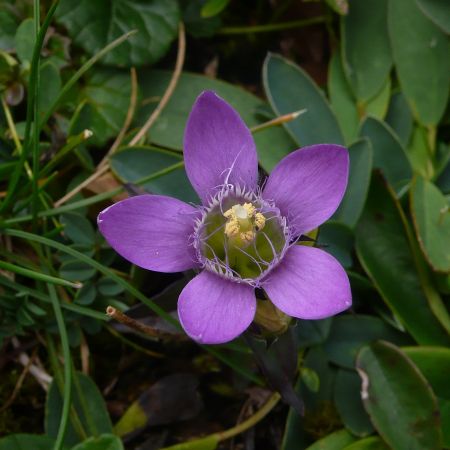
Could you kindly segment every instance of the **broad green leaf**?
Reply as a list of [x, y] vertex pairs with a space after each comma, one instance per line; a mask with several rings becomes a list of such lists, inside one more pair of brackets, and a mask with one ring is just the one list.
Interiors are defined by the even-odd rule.
[[[258, 111], [267, 105], [264, 101], [241, 88], [219, 80], [213, 79], [197, 74], [183, 73], [170, 100], [148, 133], [149, 140], [156, 145], [181, 151], [183, 147], [183, 136], [187, 118], [198, 95], [205, 90], [213, 90], [236, 109], [246, 124], [251, 127], [266, 121], [268, 119], [259, 117]], [[270, 171], [280, 160], [290, 152], [298, 147], [286, 132], [282, 126], [278, 126], [259, 131], [254, 134], [261, 165], [266, 171]], [[144, 70], [139, 73], [140, 86], [144, 99], [149, 99], [137, 115], [139, 124], [143, 123], [158, 104], [158, 100], [167, 87], [173, 73], [167, 71], [153, 70]]]
[[445, 32], [450, 35], [450, 10], [449, 5], [447, 0], [416, 0], [419, 7], [426, 16]]
[[96, 285], [99, 291], [103, 296], [110, 297], [114, 297], [118, 295], [124, 291], [124, 287], [120, 285], [113, 280], [107, 277], [102, 277], [98, 280], [97, 285]]
[[14, 38], [16, 31], [18, 25], [16, 16], [11, 12], [5, 9], [5, 10], [0, 11], [0, 50], [11, 50], [14, 46]]
[[375, 96], [371, 98], [365, 103], [360, 106], [363, 111], [365, 115], [371, 116], [381, 120], [385, 118], [388, 110], [390, 97], [391, 93], [391, 82], [390, 78], [387, 78], [381, 89]]
[[59, 273], [61, 277], [67, 280], [76, 282], [78, 281], [82, 282], [91, 279], [96, 273], [96, 269], [91, 267], [85, 263], [81, 261], [75, 260], [69, 260], [69, 261], [62, 263], [60, 267]]
[[116, 436], [109, 434], [105, 434], [98, 437], [92, 437], [74, 446], [71, 450], [123, 450], [124, 448], [122, 443], [120, 439]]
[[296, 119], [284, 125], [299, 145], [304, 146], [323, 143], [343, 144], [344, 140], [336, 118], [325, 97], [314, 82], [300, 67], [279, 55], [269, 54], [265, 60], [263, 68], [263, 82], [266, 95], [272, 107], [277, 115], [281, 115], [304, 109], [308, 110]]
[[361, 394], [364, 405], [371, 418], [373, 424], [382, 437], [393, 450], [405, 450], [442, 449], [442, 442], [437, 401], [425, 379], [401, 350], [386, 342], [380, 341], [360, 350], [357, 360], [357, 368], [362, 380], [362, 389]]
[[334, 398], [336, 407], [345, 426], [349, 430], [356, 436], [364, 437], [370, 435], [373, 431], [373, 427], [362, 403], [360, 394], [361, 384], [361, 380], [355, 371], [340, 369], [337, 374], [334, 390]]
[[50, 450], [54, 447], [55, 441], [54, 439], [44, 435], [24, 434], [14, 434], [0, 439], [0, 450]]
[[421, 249], [426, 258], [435, 271], [450, 272], [450, 223], [449, 204], [445, 197], [435, 185], [429, 181], [425, 180], [421, 177], [417, 177], [414, 181], [410, 192], [411, 208], [415, 229]]
[[428, 347], [417, 346], [413, 347], [403, 347], [402, 350], [413, 362], [421, 372], [430, 384], [435, 394], [439, 397], [450, 400], [450, 385], [448, 381], [448, 375], [450, 372], [450, 349], [442, 347]]
[[93, 282], [87, 282], [85, 283], [84, 283], [82, 288], [77, 291], [75, 295], [74, 302], [81, 305], [89, 305], [93, 303], [96, 297], [97, 293], [96, 288]]
[[88, 81], [81, 93], [80, 100], [81, 107], [72, 122], [71, 127], [72, 134], [77, 134], [86, 129], [92, 130], [94, 135], [90, 138], [89, 143], [100, 146], [105, 144], [107, 140], [117, 135], [122, 127], [126, 116], [130, 101], [131, 87], [130, 77], [127, 73], [112, 69], [97, 69], [91, 71]]
[[377, 317], [366, 315], [345, 315], [334, 318], [328, 338], [324, 345], [325, 351], [330, 361], [342, 367], [350, 369], [354, 369], [356, 355], [361, 347], [377, 340], [381, 339], [398, 344], [405, 344], [409, 342], [409, 337], [388, 325]]
[[342, 450], [357, 439], [353, 435], [346, 430], [342, 429], [331, 434], [319, 440], [312, 445], [305, 450]]
[[341, 18], [342, 32], [341, 49], [344, 69], [351, 86], [356, 96], [359, 101], [367, 101], [377, 94], [385, 83], [392, 65], [392, 59], [387, 27], [387, 8], [388, 0], [367, 0], [363, 2], [356, 0], [349, 0], [349, 14]]
[[370, 437], [358, 441], [346, 447], [342, 450], [390, 450], [388, 446], [378, 437]]
[[352, 144], [349, 148], [350, 168], [348, 184], [344, 197], [339, 207], [332, 218], [337, 221], [345, 224], [352, 228], [356, 225], [364, 207], [369, 187], [372, 169], [373, 159], [373, 152], [371, 143], [367, 138], [363, 138]]
[[403, 148], [398, 139], [393, 133], [391, 129], [384, 123], [375, 118], [369, 117], [363, 123], [360, 131], [360, 135], [369, 138], [372, 145], [373, 153], [373, 167], [381, 169], [389, 182], [396, 190], [412, 178], [412, 173], [410, 163]]
[[21, 23], [17, 29], [15, 36], [15, 46], [17, 55], [21, 62], [24, 63], [26, 62], [31, 63], [32, 55], [35, 42], [35, 37], [34, 22], [32, 18], [28, 18]]
[[[113, 432], [111, 421], [103, 397], [98, 388], [91, 378], [79, 372], [74, 372], [74, 378], [72, 398], [72, 410], [66, 436], [64, 441], [66, 445], [74, 445], [82, 441], [77, 431], [81, 425], [85, 435], [98, 437], [102, 434], [109, 434]], [[45, 416], [45, 427], [47, 435], [51, 437], [56, 437], [57, 435], [62, 409], [62, 402], [61, 393], [57, 383], [54, 379], [50, 386], [47, 398]]]
[[341, 56], [338, 49], [333, 55], [330, 62], [328, 74], [328, 91], [331, 105], [341, 129], [347, 145], [352, 144], [357, 137], [359, 122], [359, 118], [358, 111], [354, 97], [343, 70]]
[[356, 230], [356, 249], [359, 260], [378, 290], [386, 304], [397, 314], [401, 321], [417, 342], [423, 345], [449, 345], [450, 339], [438, 320], [432, 312], [416, 269], [416, 265], [406, 233], [411, 232], [409, 228], [405, 230], [404, 214], [392, 191], [380, 174], [374, 173], [365, 209]]
[[301, 348], [305, 348], [311, 346], [323, 343], [327, 338], [330, 331], [331, 324], [332, 322], [332, 318], [325, 318], [327, 319], [313, 320], [306, 320], [298, 319], [297, 322], [296, 329], [299, 345]]
[[230, 0], [207, 0], [205, 4], [203, 6], [201, 10], [201, 16], [204, 18], [209, 18], [214, 16], [218, 14], [224, 10], [227, 6]]
[[[182, 161], [181, 155], [171, 152], [153, 147], [145, 146], [137, 146], [135, 147], [127, 147], [113, 155], [110, 159], [112, 169], [122, 181], [132, 183], [177, 163]], [[141, 185], [146, 191], [156, 194], [161, 194], [175, 197], [187, 202], [192, 202], [199, 203], [199, 200], [188, 179], [185, 171], [183, 167]]]
[[137, 66], [154, 63], [158, 60], [167, 52], [172, 41], [176, 37], [180, 14], [178, 4], [175, 0], [149, 0], [145, 1], [127, 0], [98, 0], [94, 1], [86, 0], [62, 0], [57, 11], [57, 20], [67, 28], [71, 38], [89, 54], [93, 55], [100, 51], [105, 46], [125, 33], [134, 29], [139, 32], [107, 54], [101, 61], [106, 64], [126, 66]]
[[41, 65], [40, 70], [40, 80], [39, 103], [39, 110], [43, 118], [47, 111], [51, 106], [59, 93], [61, 86], [61, 78], [58, 69], [52, 62], [48, 61]]
[[83, 244], [89, 246], [93, 245], [95, 241], [95, 231], [91, 223], [87, 218], [82, 215], [75, 212], [71, 212], [60, 215], [60, 221], [64, 228], [63, 231], [64, 235], [75, 243], [78, 244]]
[[386, 117], [386, 122], [396, 134], [404, 148], [408, 145], [412, 130], [413, 124], [413, 117], [409, 106], [402, 92], [398, 92], [392, 95]]
[[402, 90], [409, 102], [416, 118], [424, 125], [437, 125], [445, 110], [449, 91], [450, 57], [448, 57], [449, 47], [447, 36], [426, 17], [420, 10], [415, 0], [397, 0], [389, 2], [388, 15], [388, 25], [394, 61]]
[[413, 129], [412, 135], [409, 144], [406, 149], [408, 157], [415, 173], [428, 179], [432, 178], [434, 174], [434, 170], [432, 152], [429, 145], [428, 138], [428, 131], [424, 126], [416, 125]]
[[347, 225], [333, 221], [329, 221], [320, 226], [320, 229], [317, 241], [320, 247], [323, 247], [327, 252], [335, 257], [345, 269], [351, 267], [353, 262], [351, 253], [353, 248], [354, 238], [352, 230]]

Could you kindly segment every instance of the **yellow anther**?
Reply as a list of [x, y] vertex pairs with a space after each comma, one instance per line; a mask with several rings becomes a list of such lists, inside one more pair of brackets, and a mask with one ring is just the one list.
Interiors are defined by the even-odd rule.
[[264, 228], [266, 220], [263, 214], [259, 213], [256, 213], [254, 217], [254, 224], [258, 231]]
[[229, 237], [233, 237], [238, 235], [239, 234], [240, 226], [238, 220], [234, 218], [230, 219], [225, 225], [225, 231], [224, 229], [225, 234]]
[[256, 208], [250, 203], [245, 203], [245, 204], [241, 206], [246, 210], [248, 217], [252, 217], [254, 216], [256, 212]]
[[247, 243], [248, 243], [252, 242], [255, 237], [255, 232], [251, 230], [249, 230], [251, 231], [241, 232], [239, 236], [240, 236], [241, 240]]
[[243, 204], [238, 204], [234, 205], [229, 209], [223, 213], [224, 216], [227, 220], [224, 231], [225, 235], [229, 238], [234, 238], [238, 237], [244, 243], [251, 243], [255, 238], [256, 232], [262, 229], [265, 225], [266, 220], [263, 214], [256, 212], [255, 206], [251, 203], [245, 203]]

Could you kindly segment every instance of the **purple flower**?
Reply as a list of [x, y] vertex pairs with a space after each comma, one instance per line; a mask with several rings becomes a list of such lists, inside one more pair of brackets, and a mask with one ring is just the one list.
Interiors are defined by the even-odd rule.
[[258, 187], [258, 159], [252, 135], [235, 110], [213, 92], [204, 92], [196, 100], [187, 123], [184, 139], [184, 157], [187, 174], [203, 205], [195, 207], [173, 198], [157, 195], [141, 195], [118, 202], [100, 213], [98, 220], [100, 230], [112, 247], [122, 256], [138, 266], [154, 271], [177, 272], [193, 268], [201, 272], [184, 287], [178, 301], [178, 313], [182, 326], [190, 337], [202, 343], [215, 344], [227, 342], [241, 334], [252, 322], [256, 308], [255, 288], [262, 288], [273, 303], [287, 315], [304, 319], [321, 319], [341, 312], [351, 305], [350, 285], [345, 271], [333, 257], [319, 249], [297, 244], [298, 237], [319, 226], [333, 214], [341, 201], [347, 185], [349, 161], [347, 149], [338, 145], [324, 144], [306, 147], [289, 154], [273, 170], [263, 188]]

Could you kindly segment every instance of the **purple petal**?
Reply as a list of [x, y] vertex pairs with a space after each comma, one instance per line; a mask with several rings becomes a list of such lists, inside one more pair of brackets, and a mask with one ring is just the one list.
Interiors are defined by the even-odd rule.
[[122, 257], [143, 268], [163, 272], [176, 272], [186, 270], [197, 266], [193, 249], [188, 240], [194, 229], [194, 221], [198, 214], [197, 209], [179, 200], [170, 197], [155, 195], [140, 195], [116, 203], [102, 211], [98, 217], [98, 225], [101, 232], [108, 242]]
[[205, 270], [188, 283], [181, 293], [178, 302], [178, 314], [182, 325], [188, 335], [196, 341], [207, 344], [217, 344], [230, 341], [245, 331], [254, 318], [256, 307], [256, 300], [254, 290], [250, 285], [240, 284], [227, 280]]
[[349, 164], [349, 158], [347, 149], [337, 145], [321, 144], [302, 148], [288, 155], [273, 169], [263, 191], [263, 195], [265, 199], [274, 201], [276, 205], [287, 218], [289, 224], [297, 235], [303, 234], [317, 227], [329, 218], [334, 213], [341, 201], [347, 187]]
[[256, 187], [258, 178], [258, 163], [256, 150], [252, 135], [236, 111], [221, 98], [211, 91], [205, 91], [197, 99], [192, 109], [186, 127], [184, 138], [184, 156], [186, 172], [194, 188], [205, 204], [208, 200], [210, 195], [214, 193], [215, 189], [226, 182], [248, 188], [252, 190]]
[[320, 319], [334, 315], [350, 307], [352, 302], [349, 280], [344, 269], [335, 258], [320, 249], [298, 245], [294, 245], [287, 252], [284, 258], [280, 263], [268, 276], [263, 285], [264, 289], [273, 303], [282, 311], [290, 316], [305, 319]]

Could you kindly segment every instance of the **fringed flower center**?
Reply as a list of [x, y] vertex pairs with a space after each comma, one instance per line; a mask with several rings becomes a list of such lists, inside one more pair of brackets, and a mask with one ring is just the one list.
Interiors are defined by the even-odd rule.
[[228, 189], [220, 191], [204, 211], [202, 217], [197, 223], [194, 235], [194, 243], [199, 261], [206, 269], [219, 275], [238, 282], [245, 282], [254, 286], [258, 287], [262, 278], [279, 263], [289, 245], [290, 236], [286, 221], [275, 206], [265, 201], [256, 194], [243, 191], [239, 188], [229, 187]]

